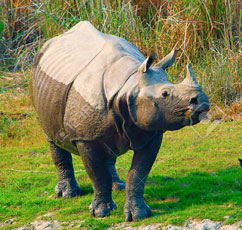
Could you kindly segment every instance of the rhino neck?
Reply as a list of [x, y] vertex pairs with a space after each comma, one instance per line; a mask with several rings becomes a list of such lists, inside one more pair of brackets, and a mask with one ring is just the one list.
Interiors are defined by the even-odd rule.
[[124, 86], [120, 91], [114, 98], [113, 103], [113, 115], [116, 128], [116, 129], [120, 136], [122, 136], [125, 140], [129, 142], [129, 147], [133, 150], [137, 150], [141, 149], [146, 145], [156, 136], [161, 134], [163, 132], [159, 131], [150, 131], [144, 130], [138, 127], [134, 122], [131, 114], [130, 113], [130, 109], [128, 103], [128, 98], [132, 91], [134, 91], [138, 90], [138, 84], [137, 73], [136, 73], [128, 80]]

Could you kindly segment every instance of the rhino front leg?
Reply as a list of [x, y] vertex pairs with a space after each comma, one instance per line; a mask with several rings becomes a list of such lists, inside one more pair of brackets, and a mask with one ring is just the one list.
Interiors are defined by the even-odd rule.
[[126, 185], [126, 200], [124, 208], [125, 220], [127, 221], [138, 220], [146, 218], [151, 216], [152, 214], [150, 207], [144, 202], [144, 196], [143, 198], [145, 182], [155, 160], [162, 140], [162, 135], [154, 138], [150, 144], [143, 149], [135, 151], [134, 152], [131, 168], [128, 174]]
[[94, 142], [76, 142], [76, 145], [81, 156], [85, 167], [88, 174], [92, 182], [94, 191], [94, 199], [89, 207], [91, 216], [100, 217], [104, 217], [109, 216], [111, 211], [116, 208], [116, 204], [112, 201], [112, 175], [108, 169], [107, 158], [101, 144]]
[[77, 183], [75, 178], [74, 173], [71, 154], [67, 151], [59, 147], [52, 141], [48, 139], [47, 139], [49, 143], [51, 152], [51, 155], [57, 170], [58, 174], [58, 183], [56, 187], [55, 188], [56, 197], [61, 197], [68, 198], [77, 196], [81, 195], [81, 190]]
[[116, 161], [116, 156], [115, 158], [111, 158], [107, 160], [108, 168], [112, 176], [112, 190], [121, 190], [125, 189], [125, 182], [120, 179], [117, 172], [115, 167]]

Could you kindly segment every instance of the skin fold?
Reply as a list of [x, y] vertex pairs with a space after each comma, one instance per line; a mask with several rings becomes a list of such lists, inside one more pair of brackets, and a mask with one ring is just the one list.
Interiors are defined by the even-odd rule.
[[[181, 83], [175, 84], [169, 82], [165, 70], [174, 63], [178, 50], [173, 50], [154, 66], [155, 56], [153, 52], [146, 59], [132, 44], [121, 38], [111, 35], [104, 34], [95, 29], [89, 22], [85, 21], [79, 23], [67, 32], [46, 42], [35, 58], [32, 74], [32, 88], [31, 97], [39, 118], [40, 123], [45, 133], [50, 146], [52, 158], [58, 172], [58, 183], [55, 189], [56, 196], [67, 198], [81, 195], [81, 189], [75, 180], [71, 154], [79, 155], [92, 182], [94, 193], [94, 198], [89, 208], [91, 216], [100, 217], [109, 216], [112, 210], [117, 208], [112, 198], [112, 190], [126, 190], [124, 213], [126, 221], [138, 220], [152, 216], [151, 208], [144, 202], [144, 192], [145, 182], [155, 160], [161, 144], [163, 135], [166, 131], [174, 131], [188, 125], [195, 125], [201, 120], [201, 116], [209, 110], [209, 101], [196, 79], [191, 67], [187, 64], [187, 75]], [[129, 150], [134, 153], [126, 184], [120, 179], [115, 168], [116, 158]]]

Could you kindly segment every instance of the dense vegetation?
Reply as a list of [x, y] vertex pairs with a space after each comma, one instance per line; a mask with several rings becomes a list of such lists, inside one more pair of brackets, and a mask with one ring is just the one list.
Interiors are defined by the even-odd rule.
[[31, 67], [33, 57], [36, 52], [47, 39], [62, 33], [70, 28], [81, 20], [89, 20], [101, 31], [123, 37], [138, 47], [145, 56], [152, 50], [155, 51], [159, 60], [175, 46], [181, 49], [175, 67], [169, 71], [170, 79], [175, 82], [179, 82], [184, 75], [185, 65], [188, 61], [192, 63], [199, 80], [212, 100], [226, 105], [241, 102], [242, 66], [241, 40], [242, 30], [242, 9], [240, 0], [227, 0], [223, 1], [217, 0], [185, 0], [179, 1], [151, 0], [147, 1], [137, 0], [130, 1], [112, 0], [45, 0], [41, 1], [33, 0], [3, 0], [4, 4], [0, 5], [0, 71], [20, 71], [24, 72]]

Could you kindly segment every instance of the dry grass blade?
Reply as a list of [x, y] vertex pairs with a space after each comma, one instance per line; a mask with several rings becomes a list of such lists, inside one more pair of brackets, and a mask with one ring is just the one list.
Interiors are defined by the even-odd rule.
[[[195, 65], [205, 64], [206, 74], [213, 75], [209, 82], [203, 79], [203, 75], [198, 76], [200, 82], [204, 82], [207, 92], [218, 92], [215, 87], [222, 88], [221, 94], [217, 93], [216, 98], [223, 102], [230, 103], [237, 98], [241, 97], [237, 87], [242, 83], [241, 74], [241, 35], [242, 27], [241, 0], [228, 0], [224, 1], [216, 0], [197, 0], [191, 1], [185, 0], [181, 1], [155, 0], [144, 1], [140, 0], [125, 1], [115, 0], [77, 0], [73, 1], [61, 0], [3, 0], [4, 4], [0, 8], [0, 69], [7, 71], [22, 70], [23, 73], [30, 68], [34, 55], [45, 41], [67, 30], [77, 23], [82, 20], [88, 20], [101, 31], [123, 37], [138, 47], [144, 55], [148, 55], [154, 49], [159, 59], [167, 54], [174, 45], [183, 49], [177, 65], [184, 67], [186, 62], [191, 62]], [[230, 89], [231, 93], [226, 93], [228, 86], [224, 87], [224, 79], [232, 74]], [[229, 72], [225, 69], [229, 64]], [[217, 76], [221, 73], [227, 76]], [[176, 81], [178, 77], [171, 77]], [[211, 65], [212, 71], [208, 71]], [[218, 70], [222, 65], [222, 71]], [[181, 72], [175, 75], [181, 75]]]

